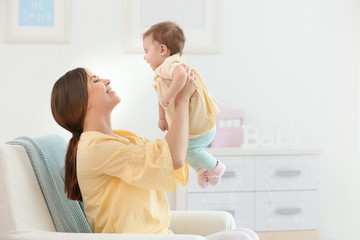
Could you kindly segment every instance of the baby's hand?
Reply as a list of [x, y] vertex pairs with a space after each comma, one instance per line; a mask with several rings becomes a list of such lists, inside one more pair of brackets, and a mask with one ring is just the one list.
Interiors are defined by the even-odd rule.
[[169, 128], [167, 121], [164, 119], [160, 119], [158, 122], [158, 126], [163, 132], [168, 130]]
[[172, 98], [168, 97], [166, 96], [167, 95], [163, 96], [161, 100], [162, 104], [164, 107], [168, 107], [170, 103], [171, 99]]

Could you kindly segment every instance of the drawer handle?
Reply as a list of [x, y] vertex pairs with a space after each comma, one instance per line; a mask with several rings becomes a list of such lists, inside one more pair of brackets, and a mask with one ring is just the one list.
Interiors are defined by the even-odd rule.
[[301, 174], [301, 170], [277, 170], [276, 172], [276, 176], [283, 177], [291, 177], [300, 176]]
[[235, 216], [235, 210], [222, 210], [229, 213], [233, 216]]
[[277, 210], [276, 208], [276, 213], [282, 215], [289, 215], [300, 214], [301, 212], [301, 208], [278, 208]]
[[235, 171], [225, 171], [225, 172], [222, 177], [222, 178], [226, 178], [235, 177], [236, 174]]

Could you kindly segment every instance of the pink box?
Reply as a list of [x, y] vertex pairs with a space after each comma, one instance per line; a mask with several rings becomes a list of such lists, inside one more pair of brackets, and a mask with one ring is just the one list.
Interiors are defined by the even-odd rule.
[[216, 134], [210, 146], [214, 148], [229, 147], [239, 147], [242, 145], [244, 138], [244, 131], [242, 127], [244, 120], [244, 114], [243, 110], [239, 109], [234, 109], [232, 110], [221, 110], [217, 116], [216, 123]]

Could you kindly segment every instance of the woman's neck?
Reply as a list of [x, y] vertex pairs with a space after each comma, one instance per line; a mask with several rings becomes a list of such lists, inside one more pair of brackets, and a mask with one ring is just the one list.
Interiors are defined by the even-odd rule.
[[111, 123], [111, 115], [101, 115], [101, 114], [88, 112], [86, 115], [84, 122], [84, 126], [83, 130], [84, 132], [89, 131], [95, 131], [100, 132], [104, 134], [111, 135], [113, 136], [114, 135], [112, 130]]

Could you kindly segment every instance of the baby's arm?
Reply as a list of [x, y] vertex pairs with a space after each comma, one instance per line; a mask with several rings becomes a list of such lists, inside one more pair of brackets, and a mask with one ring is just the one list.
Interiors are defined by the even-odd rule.
[[168, 130], [169, 128], [167, 121], [166, 122], [165, 112], [163, 108], [160, 104], [159, 102], [159, 117], [158, 126], [163, 132]]
[[178, 65], [174, 70], [172, 76], [172, 80], [169, 88], [167, 92], [162, 98], [161, 100], [164, 107], [167, 107], [170, 103], [170, 102], [184, 86], [186, 82], [187, 74], [185, 69], [182, 65]]

